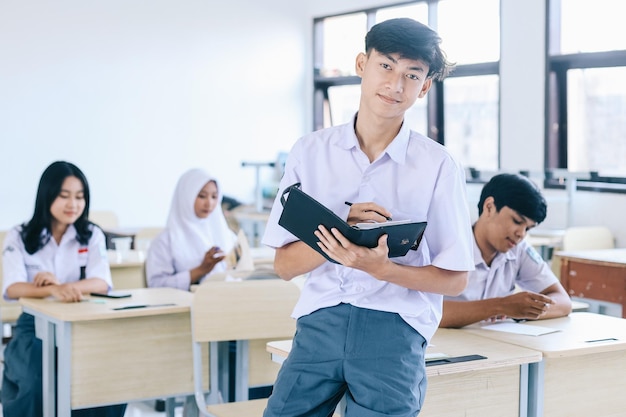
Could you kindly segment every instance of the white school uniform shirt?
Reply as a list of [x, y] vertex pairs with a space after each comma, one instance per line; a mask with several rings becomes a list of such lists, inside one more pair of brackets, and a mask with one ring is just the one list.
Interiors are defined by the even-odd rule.
[[[355, 203], [373, 201], [388, 209], [394, 220], [428, 221], [425, 233], [417, 251], [410, 250], [406, 256], [392, 259], [396, 263], [417, 266], [434, 265], [440, 268], [457, 271], [467, 271], [473, 269], [471, 222], [467, 203], [464, 171], [442, 145], [403, 126], [398, 134], [383, 153], [371, 164], [359, 146], [352, 123], [312, 133], [298, 140], [289, 154], [277, 196], [268, 221], [262, 242], [271, 247], [277, 248], [298, 239], [278, 224], [282, 208], [280, 197], [284, 189], [294, 183], [300, 182], [304, 191], [345, 219], [349, 211], [346, 201]], [[327, 261], [309, 273], [292, 317], [297, 318], [323, 308], [345, 303], [364, 308], [397, 313], [428, 341], [436, 330], [442, 314], [442, 295], [416, 291], [375, 279], [364, 272]]]
[[[195, 168], [188, 171], [182, 175], [177, 184], [171, 204], [166, 227], [150, 244], [146, 261], [146, 271], [147, 283], [149, 287], [171, 287], [189, 291], [191, 281], [190, 270], [200, 265], [207, 251], [214, 246], [218, 246], [226, 255], [237, 245], [237, 235], [229, 228], [221, 207], [222, 195], [218, 181], [204, 170]], [[218, 201], [215, 209], [205, 219], [201, 219], [196, 216], [194, 207], [199, 191], [210, 181], [215, 181], [218, 186]], [[227, 267], [226, 261], [218, 262], [208, 275], [225, 271]], [[200, 282], [204, 282], [205, 276]]]
[[85, 278], [99, 278], [105, 281], [111, 290], [112, 286], [111, 274], [106, 249], [105, 235], [100, 228], [91, 225], [92, 235], [86, 246], [78, 242], [75, 226], [70, 225], [58, 245], [52, 236], [45, 245], [33, 254], [28, 254], [20, 234], [21, 226], [17, 226], [7, 232], [3, 247], [3, 295], [6, 300], [6, 289], [15, 282], [33, 282], [35, 275], [40, 272], [52, 272], [60, 283], [67, 283], [79, 281], [81, 274], [81, 267], [85, 268]]
[[490, 266], [486, 265], [479, 248], [474, 238], [474, 254], [475, 270], [470, 273], [467, 287], [459, 296], [453, 297], [446, 296], [445, 300], [458, 301], [473, 301], [511, 295], [515, 290], [516, 285], [521, 289], [539, 293], [555, 283], [559, 282], [547, 264], [533, 247], [524, 240], [505, 253], [497, 253]]

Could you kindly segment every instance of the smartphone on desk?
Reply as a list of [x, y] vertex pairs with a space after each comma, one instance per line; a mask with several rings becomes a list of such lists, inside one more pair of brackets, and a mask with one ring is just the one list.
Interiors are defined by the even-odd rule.
[[127, 298], [131, 297], [131, 293], [119, 291], [110, 291], [107, 293], [90, 293], [91, 296], [98, 297], [112, 298], [116, 299], [123, 298]]

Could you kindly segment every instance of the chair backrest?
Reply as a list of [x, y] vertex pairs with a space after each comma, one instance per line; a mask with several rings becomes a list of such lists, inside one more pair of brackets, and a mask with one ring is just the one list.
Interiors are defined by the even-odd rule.
[[278, 279], [267, 279], [265, 280], [219, 281], [210, 281], [198, 286], [195, 292], [191, 310], [193, 341], [198, 342], [215, 342], [219, 341], [282, 338], [286, 336], [292, 336], [295, 331], [295, 320], [291, 318], [291, 313], [301, 292], [295, 284]]
[[566, 251], [578, 250], [597, 249], [611, 249], [615, 247], [615, 242], [613, 234], [609, 228], [602, 226], [578, 226], [566, 228], [563, 238], [563, 250]]
[[[2, 295], [0, 294], [0, 336], [4, 335], [3, 334], [3, 327], [4, 323], [15, 323], [22, 311], [21, 305], [16, 301], [6, 301]], [[0, 251], [2, 251], [4, 247], [4, 241], [7, 231], [2, 229], [0, 232]], [[3, 286], [3, 273], [2, 256], [0, 256], [0, 292]]]
[[164, 230], [164, 227], [158, 226], [152, 227], [143, 227], [138, 229], [134, 236], [134, 242], [135, 246], [134, 249], [146, 251], [148, 248], [151, 241]]
[[[243, 346], [248, 349], [247, 342], [265, 339], [289, 339], [294, 337], [296, 321], [290, 316], [300, 294], [300, 289], [296, 284], [278, 279], [269, 279], [265, 280], [221, 281], [204, 282], [195, 288], [191, 311], [192, 339], [195, 396], [197, 404], [203, 415], [207, 402], [202, 388], [204, 360], [201, 350], [205, 343], [210, 345], [210, 371], [209, 379], [210, 393], [208, 397], [208, 404], [218, 400], [219, 374], [214, 371], [218, 369], [218, 342], [231, 341], [244, 341]], [[242, 365], [247, 370], [243, 378], [247, 380], [248, 363]], [[247, 351], [242, 357], [248, 359]]]
[[114, 211], [106, 210], [90, 210], [89, 215], [89, 220], [94, 223], [104, 230], [110, 230], [115, 229], [119, 227], [119, 221], [117, 216]]

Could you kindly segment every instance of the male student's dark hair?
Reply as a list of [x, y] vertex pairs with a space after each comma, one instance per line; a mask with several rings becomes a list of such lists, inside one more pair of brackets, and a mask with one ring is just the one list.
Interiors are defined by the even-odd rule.
[[478, 205], [479, 216], [482, 214], [485, 199], [493, 196], [498, 212], [502, 207], [506, 206], [524, 216], [529, 218], [538, 223], [544, 222], [547, 212], [547, 205], [545, 200], [536, 184], [524, 176], [516, 174], [500, 174], [495, 176], [483, 187]]
[[441, 81], [448, 75], [453, 66], [447, 59], [440, 47], [441, 39], [437, 33], [424, 24], [408, 18], [397, 18], [384, 21], [373, 26], [366, 36], [365, 41], [365, 50], [368, 55], [373, 48], [380, 53], [388, 55], [398, 53], [403, 58], [422, 61], [429, 66], [428, 77]]

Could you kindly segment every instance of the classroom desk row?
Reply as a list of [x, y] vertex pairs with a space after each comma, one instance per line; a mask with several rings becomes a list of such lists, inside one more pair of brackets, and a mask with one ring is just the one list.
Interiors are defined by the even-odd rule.
[[[494, 325], [475, 325], [460, 329], [438, 329], [427, 351], [427, 357], [436, 358], [431, 362], [427, 362], [428, 390], [420, 417], [504, 417], [508, 416], [533, 417], [623, 416], [626, 409], [626, 397], [622, 392], [626, 382], [626, 319], [583, 312], [579, 312], [563, 318], [524, 323], [498, 323]], [[281, 362], [287, 356], [291, 346], [291, 340], [268, 343], [267, 349], [274, 360]]]
[[[91, 296], [78, 303], [65, 303], [52, 299], [20, 298], [20, 303], [24, 312], [35, 316], [35, 333], [42, 343], [42, 364], [43, 408], [45, 417], [70, 416], [71, 410], [154, 399], [194, 395], [194, 385], [191, 312], [195, 293], [172, 288], [142, 288], [125, 290], [131, 297], [117, 299]], [[210, 390], [215, 401], [219, 391], [227, 400], [230, 377], [235, 380], [235, 400], [245, 400], [248, 396], [248, 388], [272, 383], [279, 368], [264, 351], [266, 340], [237, 341], [235, 373], [229, 367], [229, 342], [219, 343], [217, 361], [210, 360], [216, 367], [210, 369], [220, 380]], [[209, 392], [208, 361], [204, 361], [203, 391]], [[261, 282], [290, 284], [279, 280], [251, 281], [256, 288]], [[201, 354], [209, 358], [208, 345]], [[248, 371], [248, 364], [254, 364], [256, 369]], [[268, 330], [276, 338], [277, 329]], [[284, 336], [294, 334], [289, 330]], [[242, 309], [234, 303], [234, 309]], [[214, 283], [219, 287], [224, 283]]]
[[[49, 299], [21, 298], [20, 302], [24, 311], [34, 316], [37, 336], [42, 342], [43, 374], [43, 403], [44, 417], [69, 416], [71, 410], [113, 404], [193, 394], [190, 310], [193, 296], [190, 292], [169, 288], [130, 289], [131, 298], [115, 299], [92, 298], [82, 303], [64, 303]], [[142, 305], [146, 308], [122, 308]], [[58, 352], [55, 362], [55, 347]]]

